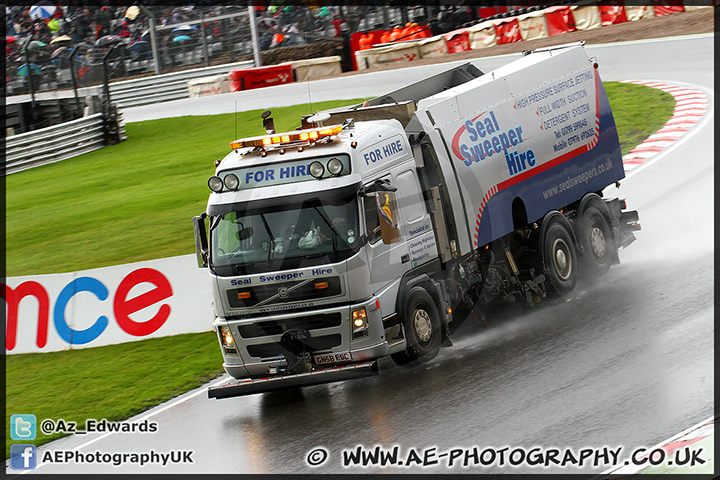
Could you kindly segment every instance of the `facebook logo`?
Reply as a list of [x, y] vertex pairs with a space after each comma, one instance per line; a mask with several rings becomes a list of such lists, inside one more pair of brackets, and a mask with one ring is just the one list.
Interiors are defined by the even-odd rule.
[[32, 470], [36, 468], [37, 464], [37, 454], [36, 447], [31, 444], [15, 444], [11, 446], [11, 468], [15, 470]]
[[36, 437], [36, 417], [32, 414], [16, 414], [11, 416], [11, 426], [10, 430], [12, 440], [34, 440]]

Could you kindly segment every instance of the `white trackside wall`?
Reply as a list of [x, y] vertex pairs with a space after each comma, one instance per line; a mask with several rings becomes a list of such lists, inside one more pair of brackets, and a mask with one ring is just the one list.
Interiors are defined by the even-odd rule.
[[60, 351], [70, 349], [101, 346], [177, 334], [211, 331], [214, 318], [207, 270], [198, 268], [195, 254], [68, 273], [7, 278], [2, 290], [6, 299], [6, 354]]

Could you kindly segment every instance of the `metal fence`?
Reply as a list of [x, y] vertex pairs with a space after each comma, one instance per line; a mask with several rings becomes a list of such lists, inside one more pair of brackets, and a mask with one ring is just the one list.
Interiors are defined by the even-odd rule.
[[113, 141], [121, 141], [126, 139], [121, 115], [119, 113], [116, 121], [117, 131], [110, 131], [108, 119], [104, 114], [98, 113], [80, 119], [25, 133], [7, 137], [6, 142], [5, 174], [10, 174], [38, 166], [61, 161], [82, 154], [97, 150], [108, 144], [109, 137], [115, 137]]
[[[6, 53], [6, 96], [31, 93], [31, 84], [36, 93], [72, 87], [73, 73], [79, 86], [102, 84], [101, 60], [113, 46], [114, 52], [108, 57], [110, 81], [166, 73], [193, 68], [254, 60], [254, 55], [251, 23], [248, 6], [212, 6], [202, 5], [175, 7], [149, 5], [140, 7], [112, 6], [104, 11], [113, 19], [102, 27], [95, 8], [83, 17], [84, 6], [66, 6], [59, 30], [45, 37], [40, 35], [31, 39], [24, 33], [9, 48], [10, 54]], [[286, 5], [255, 10], [258, 49], [270, 64], [299, 58], [276, 58], [272, 52], [285, 47], [343, 41], [344, 37], [358, 31], [385, 28], [410, 21], [427, 21], [437, 13], [437, 7], [346, 6], [312, 7], [297, 5]], [[328, 55], [311, 48], [310, 57]], [[81, 29], [84, 21], [88, 30]], [[344, 58], [345, 64], [352, 61]]]

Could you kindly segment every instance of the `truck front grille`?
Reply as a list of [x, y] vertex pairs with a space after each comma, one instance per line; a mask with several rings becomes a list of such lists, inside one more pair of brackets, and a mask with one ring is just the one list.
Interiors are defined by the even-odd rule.
[[288, 330], [297, 329], [312, 331], [311, 330], [341, 326], [342, 316], [340, 312], [335, 313], [308, 315], [294, 318], [279, 320], [264, 321], [246, 325], [239, 325], [238, 330], [242, 338], [253, 338], [274, 335], [280, 335]]
[[259, 285], [227, 290], [226, 294], [229, 304], [233, 308], [246, 308], [255, 306], [259, 304], [266, 305], [282, 304], [336, 296], [342, 294], [342, 282], [339, 276], [315, 278], [311, 280], [294, 281], [265, 285]]
[[[317, 337], [313, 337], [304, 341], [305, 344], [313, 351], [329, 350], [340, 345], [342, 340], [340, 334], [329, 335]], [[278, 342], [275, 342], [263, 344], [251, 345], [247, 347], [247, 351], [250, 356], [260, 358], [276, 357], [285, 352]]]

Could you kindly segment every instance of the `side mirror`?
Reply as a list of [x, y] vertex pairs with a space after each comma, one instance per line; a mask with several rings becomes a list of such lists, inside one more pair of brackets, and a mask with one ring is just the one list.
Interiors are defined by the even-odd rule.
[[397, 192], [397, 187], [393, 186], [388, 179], [378, 179], [373, 184], [366, 186], [362, 187], [359, 192], [362, 197], [373, 195], [378, 192]]
[[243, 241], [248, 239], [252, 236], [254, 232], [253, 227], [246, 227], [241, 229], [238, 233], [238, 239], [239, 241]]
[[196, 249], [196, 255], [199, 268], [206, 268], [208, 265], [208, 245], [207, 232], [205, 222], [205, 218], [207, 218], [207, 214], [203, 212], [203, 214], [193, 217], [193, 226]]

